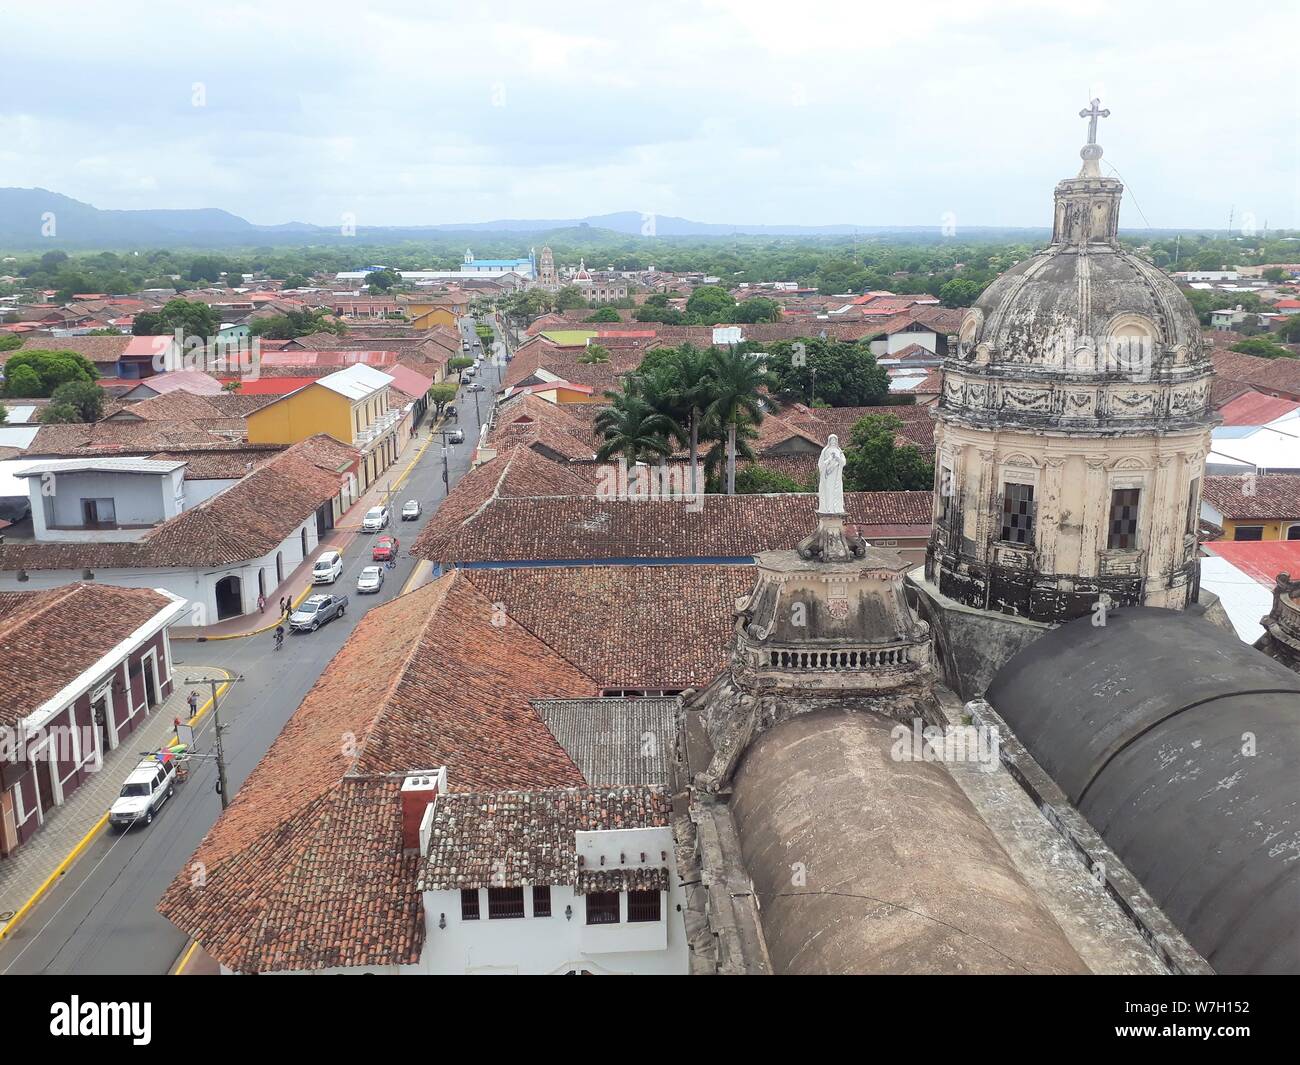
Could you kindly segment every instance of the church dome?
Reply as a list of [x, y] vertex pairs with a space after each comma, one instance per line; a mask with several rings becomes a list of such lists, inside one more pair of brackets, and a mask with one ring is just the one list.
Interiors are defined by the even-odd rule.
[[1095, 142], [1095, 118], [1106, 115], [1093, 104], [1090, 142], [1080, 151], [1085, 162], [1078, 176], [1057, 183], [1052, 241], [1048, 248], [1003, 273], [963, 316], [957, 343], [946, 361], [941, 412], [970, 424], [1025, 428], [1115, 431], [1184, 428], [1208, 422], [1211, 364], [1196, 314], [1169, 275], [1118, 243], [1118, 222], [1123, 184], [1100, 174], [1098, 163], [1103, 151]]
[[1066, 370], [1073, 354], [1090, 349], [1101, 353], [1116, 338], [1138, 337], [1149, 340], [1156, 355], [1172, 355], [1173, 363], [1185, 363], [1201, 356], [1202, 336], [1197, 316], [1171, 278], [1136, 255], [1111, 242], [1075, 243], [1054, 240], [1052, 246], [1000, 275], [966, 314], [960, 330], [960, 354], [970, 360], [979, 348], [986, 349], [988, 361]]

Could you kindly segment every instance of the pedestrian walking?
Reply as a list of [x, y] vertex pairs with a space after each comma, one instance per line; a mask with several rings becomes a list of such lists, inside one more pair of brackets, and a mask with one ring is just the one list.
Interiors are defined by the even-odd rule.
[[289, 601], [287, 597], [281, 597], [280, 602], [280, 613], [283, 615], [288, 613]]
[[198, 694], [196, 690], [191, 690], [187, 698], [187, 704], [189, 708], [191, 718], [197, 713], [198, 701]]
[[259, 592], [257, 603], [259, 613], [264, 613], [266, 602], [265, 595]]

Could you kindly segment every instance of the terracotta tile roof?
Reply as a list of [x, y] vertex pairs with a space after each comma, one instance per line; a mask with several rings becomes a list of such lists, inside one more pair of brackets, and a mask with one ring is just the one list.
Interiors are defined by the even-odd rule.
[[[816, 494], [705, 496], [701, 505], [677, 500], [645, 499], [601, 500], [592, 495], [561, 498], [490, 498], [461, 522], [431, 521], [412, 547], [415, 555], [443, 563], [649, 559], [743, 559], [768, 549], [792, 549], [815, 525]], [[931, 492], [905, 492], [845, 493], [850, 522], [862, 525], [931, 525]]]
[[1265, 474], [1248, 477], [1229, 475], [1205, 476], [1201, 497], [1229, 520], [1300, 520], [1300, 475]]
[[19, 350], [64, 350], [76, 352], [96, 364], [115, 364], [133, 339], [132, 335], [108, 336], [95, 336], [49, 337], [28, 337]]
[[145, 452], [178, 448], [213, 447], [244, 447], [242, 420], [237, 428], [230, 425], [225, 432], [210, 428], [191, 419], [151, 422], [109, 420], [86, 424], [82, 423], [42, 425], [25, 451], [23, 456], [81, 456], [111, 454], [140, 454]]
[[[680, 565], [596, 566], [466, 569], [470, 582], [510, 616], [606, 689], [676, 690], [706, 685], [726, 666], [733, 634], [732, 621], [735, 600], [751, 591], [755, 575], [751, 565]], [[610, 619], [635, 619], [635, 623], [613, 623]]]
[[0, 673], [6, 678], [0, 688], [0, 726], [14, 726], [133, 633], [174, 603], [170, 598], [151, 590], [79, 582], [48, 590], [28, 592], [0, 592]]
[[501, 625], [491, 603], [455, 573], [366, 613], [193, 856], [207, 871], [205, 887], [193, 888], [188, 864], [162, 897], [158, 910], [222, 963], [241, 972], [314, 970], [328, 967], [414, 963], [423, 943], [423, 922], [417, 886], [418, 859], [402, 851], [400, 785], [407, 774], [446, 766], [451, 790], [581, 788], [583, 777], [528, 702], [542, 696], [583, 697], [595, 694], [595, 684], [507, 617]]
[[269, 460], [285, 449], [283, 445], [250, 445], [247, 450], [179, 451], [149, 454], [148, 458], [158, 460], [173, 460], [186, 462], [185, 476], [187, 480], [224, 479], [237, 480], [259, 465]]
[[268, 396], [241, 395], [224, 392], [213, 394], [198, 395], [185, 391], [171, 391], [151, 398], [130, 402], [115, 402], [105, 412], [105, 418], [151, 421], [190, 421], [200, 428], [213, 429], [212, 422], [219, 422], [242, 430], [245, 416], [274, 399]]
[[1281, 358], [1268, 359], [1215, 348], [1211, 353], [1215, 373], [1219, 378], [1247, 384], [1262, 392], [1282, 395], [1294, 399], [1300, 399], [1300, 359]]
[[[664, 788], [623, 787], [481, 793], [441, 796], [435, 804], [429, 854], [420, 875], [421, 890], [448, 890], [495, 886], [564, 885], [579, 886], [579, 864], [576, 849], [576, 832], [661, 827], [670, 824], [671, 800]], [[659, 871], [665, 879], [673, 856], [666, 851], [646, 855], [647, 868], [635, 872]], [[625, 872], [608, 868], [607, 875]]]
[[326, 436], [317, 435], [290, 447], [248, 473], [239, 482], [161, 524], [137, 541], [94, 543], [12, 543], [0, 546], [0, 570], [33, 570], [94, 568], [223, 566], [268, 555], [323, 503], [337, 496], [341, 487], [340, 474], [355, 463], [359, 452]]
[[896, 444], [911, 443], [928, 455], [934, 452], [934, 420], [928, 407], [912, 404], [848, 407], [809, 408], [800, 404], [787, 409], [785, 415], [788, 420], [805, 427], [823, 446], [829, 433], [837, 433], [843, 446], [851, 439], [853, 426], [865, 416], [897, 417], [904, 424], [895, 434]]

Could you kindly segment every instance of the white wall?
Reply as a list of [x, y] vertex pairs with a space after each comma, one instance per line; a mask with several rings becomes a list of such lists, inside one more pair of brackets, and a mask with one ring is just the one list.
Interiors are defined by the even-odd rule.
[[[671, 890], [661, 894], [661, 919], [658, 924], [626, 923], [626, 892], [621, 899], [623, 921], [616, 925], [586, 925], [585, 897], [566, 886], [551, 886], [552, 917], [532, 917], [532, 888], [524, 888], [526, 918], [489, 920], [486, 888], [480, 891], [480, 920], [462, 921], [459, 890], [424, 893], [426, 940], [420, 963], [409, 971], [425, 974], [448, 975], [495, 973], [530, 975], [562, 974], [575, 969], [600, 974], [682, 975], [689, 971], [683, 913], [684, 897], [673, 873]], [[439, 920], [445, 917], [446, 928], [439, 928]], [[572, 918], [565, 917], [566, 908], [572, 908]]]
[[[179, 513], [182, 502], [183, 471], [179, 468], [169, 475], [102, 472], [58, 472], [48, 481], [40, 477], [28, 477], [34, 536], [38, 540], [65, 542], [86, 541], [101, 542], [139, 539], [153, 526]], [[83, 528], [82, 499], [113, 499], [116, 524], [138, 526], [143, 528], [92, 530]], [[49, 524], [74, 527], [69, 529], [50, 529]], [[53, 489], [49, 492], [44, 491], [47, 484]]]
[[[205, 626], [217, 623], [216, 584], [231, 573], [241, 578], [244, 613], [256, 612], [258, 590], [258, 571], [264, 572], [268, 609], [275, 610], [276, 601], [276, 550], [260, 558], [219, 569], [199, 569], [168, 567], [94, 568], [94, 580], [100, 583], [128, 587], [161, 588], [188, 601], [189, 607], [176, 621], [178, 627]], [[16, 570], [0, 572], [0, 591], [33, 591], [63, 586], [82, 579], [82, 572], [79, 568], [62, 570], [30, 570], [26, 582], [18, 582]], [[286, 579], [303, 560], [300, 529], [307, 529], [307, 556], [318, 546], [314, 513], [280, 544], [283, 574]]]

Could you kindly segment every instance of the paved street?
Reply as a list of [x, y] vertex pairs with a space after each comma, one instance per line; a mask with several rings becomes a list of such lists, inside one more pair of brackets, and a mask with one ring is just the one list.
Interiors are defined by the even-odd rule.
[[[171, 970], [186, 947], [186, 938], [155, 912], [154, 904], [221, 812], [213, 762], [195, 762], [189, 778], [150, 826], [116, 836], [103, 830], [0, 947], [0, 973], [163, 974]], [[245, 679], [233, 685], [220, 702], [230, 787], [237, 788], [268, 749], [296, 707], [367, 610], [398, 595], [416, 568], [408, 552], [418, 533], [444, 497], [442, 448], [432, 441], [393, 498], [394, 520], [388, 531], [401, 538], [401, 557], [378, 595], [356, 595], [356, 578], [366, 564], [373, 535], [362, 534], [344, 554], [345, 567], [336, 588], [350, 597], [348, 613], [314, 633], [287, 636], [282, 651], [274, 651], [272, 634], [220, 641], [175, 641], [172, 648], [178, 677], [182, 682], [189, 667], [217, 666]], [[474, 395], [463, 391], [457, 401], [459, 420], [447, 424], [465, 430], [465, 443], [449, 450], [448, 463], [452, 485], [466, 472], [477, 436]], [[484, 363], [478, 378], [488, 389], [478, 396], [484, 421], [503, 370]], [[402, 502], [415, 497], [424, 505], [423, 517], [414, 523], [396, 520]], [[200, 724], [199, 747], [211, 750], [211, 713]], [[386, 475], [394, 479], [404, 471], [416, 451], [410, 447]], [[467, 339], [474, 339], [472, 319], [461, 324]]]

